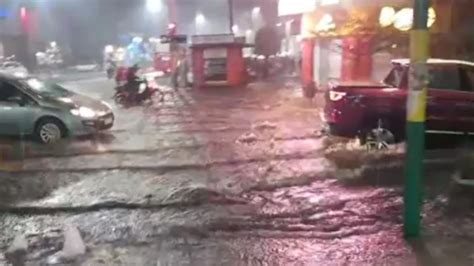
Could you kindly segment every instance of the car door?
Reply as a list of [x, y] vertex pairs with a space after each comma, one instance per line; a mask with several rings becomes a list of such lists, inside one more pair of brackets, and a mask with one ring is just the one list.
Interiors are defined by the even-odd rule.
[[470, 132], [470, 133], [474, 132], [474, 67], [466, 65], [461, 68], [461, 76], [462, 86], [465, 92], [463, 96], [464, 96], [462, 100], [458, 105], [458, 111], [457, 109], [458, 116], [459, 130], [465, 132]]
[[8, 135], [31, 134], [34, 126], [34, 120], [35, 114], [34, 101], [27, 95], [20, 90], [14, 83], [7, 81], [0, 81], [0, 134]]
[[429, 67], [429, 76], [430, 78], [428, 87], [427, 110], [427, 133], [442, 133], [453, 134], [459, 132], [459, 113], [464, 103], [466, 93], [462, 87], [460, 75], [461, 71], [459, 66], [455, 64], [431, 64]]

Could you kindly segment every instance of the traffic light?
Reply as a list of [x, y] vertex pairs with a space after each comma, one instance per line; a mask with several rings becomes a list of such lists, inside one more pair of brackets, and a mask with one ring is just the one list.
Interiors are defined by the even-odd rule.
[[177, 25], [175, 23], [172, 23], [168, 24], [168, 30], [167, 34], [171, 36], [172, 36], [176, 35], [177, 31]]
[[21, 6], [19, 11], [20, 13], [20, 19], [23, 31], [25, 32], [23, 33], [30, 33], [31, 29], [30, 20], [30, 15], [28, 10], [25, 6]]
[[23, 1], [22, 3], [16, 11], [18, 15], [21, 26], [24, 34], [33, 34], [33, 35], [37, 33], [38, 25], [38, 13], [36, 5], [31, 1]]

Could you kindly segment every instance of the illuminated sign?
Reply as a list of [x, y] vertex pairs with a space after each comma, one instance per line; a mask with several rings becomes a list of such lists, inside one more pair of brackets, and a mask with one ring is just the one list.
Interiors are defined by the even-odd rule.
[[[394, 8], [390, 7], [385, 7], [381, 9], [379, 18], [379, 22], [382, 27], [387, 27], [393, 25], [397, 29], [401, 31], [408, 31], [412, 28], [413, 22], [413, 8], [404, 8], [396, 12]], [[428, 18], [427, 25], [429, 29], [435, 22], [436, 20], [436, 14], [435, 10], [431, 7], [428, 11]]]
[[10, 15], [10, 10], [6, 9], [7, 8], [0, 7], [0, 19], [2, 19], [10, 17], [11, 13]]
[[204, 59], [210, 59], [227, 58], [227, 49], [225, 48], [208, 48], [210, 49], [205, 49], [203, 55]]
[[320, 5], [323, 6], [337, 4], [341, 3], [340, 2], [340, 0], [320, 0]]
[[320, 32], [328, 31], [336, 28], [336, 26], [333, 20], [333, 17], [329, 14], [325, 14], [320, 20], [317, 24], [315, 28], [315, 31]]
[[278, 7], [278, 15], [281, 16], [293, 15], [297, 14], [301, 14], [314, 11], [316, 9], [317, 3], [320, 1], [316, 0], [279, 0]]
[[342, 1], [340, 0], [279, 0], [278, 8], [278, 12], [279, 16], [283, 16], [301, 14], [315, 11], [318, 6], [326, 6], [338, 4]]
[[212, 44], [229, 43], [233, 43], [235, 42], [235, 38], [233, 34], [215, 34], [211, 35], [194, 35], [191, 40], [192, 44]]
[[387, 27], [392, 25], [394, 21], [396, 13], [395, 9], [392, 7], [383, 7], [381, 10], [379, 18], [379, 22], [382, 27]]
[[178, 43], [186, 43], [187, 41], [187, 36], [185, 35], [161, 35], [160, 37], [160, 41], [162, 44], [173, 43], [171, 42]]

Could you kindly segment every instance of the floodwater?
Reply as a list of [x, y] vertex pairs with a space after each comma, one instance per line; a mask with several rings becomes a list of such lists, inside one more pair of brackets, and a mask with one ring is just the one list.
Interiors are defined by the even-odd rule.
[[[45, 147], [28, 141], [21, 146], [25, 158], [6, 164], [15, 172], [2, 172], [0, 233], [0, 247], [4, 252], [15, 236], [22, 233], [28, 241], [28, 265], [41, 265], [63, 246], [63, 227], [67, 224], [77, 225], [88, 248], [87, 253], [73, 262], [79, 265], [421, 265], [435, 261], [441, 265], [472, 265], [471, 242], [474, 230], [469, 207], [447, 214], [450, 209], [448, 200], [450, 176], [453, 171], [453, 155], [436, 151], [428, 153], [424, 212], [425, 246], [411, 245], [402, 238], [403, 146], [397, 146], [381, 152], [367, 152], [352, 141], [324, 136], [319, 118], [321, 101], [307, 101], [300, 96], [295, 84], [257, 83], [243, 89], [217, 89], [196, 91], [189, 89], [172, 90], [164, 86], [165, 102], [126, 109], [114, 106], [117, 122], [111, 131], [91, 138], [68, 140], [54, 146]], [[66, 83], [70, 88], [93, 97], [110, 101], [113, 84], [100, 78]], [[19, 145], [17, 140], [4, 140], [8, 144]]]

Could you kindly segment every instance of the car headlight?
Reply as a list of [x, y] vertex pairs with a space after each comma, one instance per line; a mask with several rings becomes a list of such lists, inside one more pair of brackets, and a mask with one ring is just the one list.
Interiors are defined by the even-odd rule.
[[59, 98], [58, 99], [58, 100], [63, 102], [66, 103], [72, 103], [73, 102], [71, 98], [63, 97]]
[[92, 118], [96, 116], [96, 112], [93, 110], [87, 107], [81, 107], [78, 109], [72, 109], [71, 112], [74, 115], [79, 116], [83, 118]]

